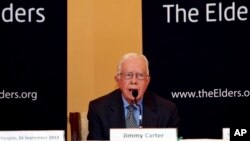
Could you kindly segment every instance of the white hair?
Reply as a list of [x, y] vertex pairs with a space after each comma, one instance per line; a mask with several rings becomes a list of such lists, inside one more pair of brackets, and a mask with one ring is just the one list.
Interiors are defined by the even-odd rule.
[[121, 72], [121, 67], [123, 62], [132, 57], [138, 57], [142, 58], [145, 62], [146, 66], [146, 74], [149, 75], [149, 63], [145, 55], [141, 54], [133, 53], [127, 53], [123, 55], [119, 62], [117, 69], [117, 74], [120, 74]]

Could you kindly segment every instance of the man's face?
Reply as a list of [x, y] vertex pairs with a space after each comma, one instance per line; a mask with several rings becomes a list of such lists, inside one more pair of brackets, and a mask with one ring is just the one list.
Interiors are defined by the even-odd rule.
[[121, 73], [116, 76], [115, 78], [118, 85], [121, 90], [123, 95], [125, 98], [129, 103], [133, 103], [134, 99], [134, 98], [132, 95], [132, 90], [134, 89], [138, 90], [138, 93], [137, 100], [141, 100], [142, 99], [145, 92], [150, 81], [150, 77], [147, 75], [146, 68], [145, 60], [139, 57], [133, 57], [124, 61], [121, 66]]

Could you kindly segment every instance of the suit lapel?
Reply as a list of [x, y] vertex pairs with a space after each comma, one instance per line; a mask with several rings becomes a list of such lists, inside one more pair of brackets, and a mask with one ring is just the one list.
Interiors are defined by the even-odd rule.
[[113, 128], [125, 128], [125, 121], [124, 112], [123, 103], [121, 95], [121, 91], [119, 89], [114, 96], [112, 100], [109, 109], [110, 107], [109, 114], [109, 119], [110, 127]]
[[146, 92], [144, 96], [143, 103], [144, 103], [143, 108], [143, 121], [142, 126], [145, 127], [156, 127], [157, 123], [158, 117], [156, 113], [156, 107], [155, 103], [154, 98], [150, 93]]

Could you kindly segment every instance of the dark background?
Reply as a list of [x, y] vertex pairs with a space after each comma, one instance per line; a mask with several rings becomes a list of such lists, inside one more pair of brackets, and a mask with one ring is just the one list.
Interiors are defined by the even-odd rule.
[[0, 109], [1, 113], [0, 120], [0, 130], [66, 130], [67, 108], [67, 97], [66, 93], [67, 87], [67, 76], [66, 72], [67, 68], [67, 29], [66, 25], [67, 21], [67, 0], [55, 0], [51, 1], [47, 0], [1, 0], [0, 5], [1, 12], [5, 7], [9, 7], [11, 2], [13, 5], [13, 11], [21, 7], [27, 10], [30, 8], [42, 8], [46, 9], [42, 12], [45, 17], [45, 21], [41, 23], [34, 22], [39, 17], [34, 13], [32, 13], [32, 22], [28, 22], [20, 23], [14, 20], [12, 23], [5, 23], [1, 17], [0, 26], [1, 41], [0, 50], [0, 92], [20, 92], [18, 93], [30, 91], [39, 93], [36, 101], [32, 101], [31, 99], [0, 99]]
[[[222, 2], [223, 6], [231, 6], [233, 1], [224, 0], [218, 1], [204, 0], [206, 1], [188, 0], [159, 0], [155, 1], [149, 0], [142, 0], [143, 39], [143, 53], [149, 58], [150, 66], [151, 82], [149, 88], [163, 97], [168, 99], [176, 103], [182, 120], [179, 130], [179, 136], [186, 138], [222, 138], [222, 127], [229, 127], [233, 129], [240, 128], [248, 128], [250, 116], [248, 115], [250, 103], [249, 97], [221, 98], [172, 98], [171, 92], [186, 91], [197, 91], [203, 89], [207, 91], [212, 91], [215, 89], [242, 90], [250, 90], [249, 50], [250, 44], [249, 40], [250, 34], [249, 22], [250, 14], [247, 14], [247, 21], [241, 21], [237, 20], [232, 22], [222, 21], [209, 23], [205, 21], [205, 4], [213, 2], [215, 3]], [[199, 21], [195, 23], [181, 21], [177, 23], [172, 19], [171, 23], [167, 23], [167, 15], [166, 8], [162, 8], [163, 4], [179, 4], [180, 7], [187, 9], [195, 7], [199, 10]], [[249, 11], [250, 6], [248, 0], [235, 0], [236, 8], [242, 5], [247, 6]], [[175, 14], [172, 10], [171, 17], [175, 18]]]

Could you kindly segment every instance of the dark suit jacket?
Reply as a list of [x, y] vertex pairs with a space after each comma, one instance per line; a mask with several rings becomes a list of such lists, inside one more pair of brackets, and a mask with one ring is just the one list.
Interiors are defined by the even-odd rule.
[[[109, 132], [110, 128], [126, 128], [125, 123], [124, 109], [122, 100], [121, 91], [117, 89], [107, 95], [101, 97], [97, 99], [90, 102], [89, 105], [88, 117], [89, 123], [89, 134], [87, 138], [89, 140], [109, 140]], [[180, 119], [178, 114], [177, 109], [175, 104], [152, 93], [146, 92], [143, 99], [143, 116], [142, 127], [145, 128], [152, 127], [150, 128], [155, 128], [178, 127]]]

